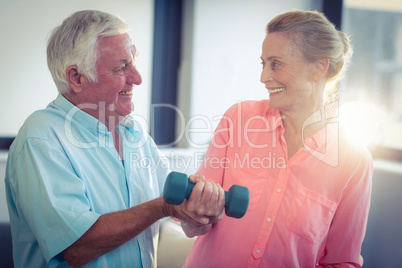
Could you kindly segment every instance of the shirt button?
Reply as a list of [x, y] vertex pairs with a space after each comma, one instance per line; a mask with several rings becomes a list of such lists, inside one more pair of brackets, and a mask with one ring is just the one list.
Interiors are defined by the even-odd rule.
[[131, 136], [130, 141], [133, 141], [135, 139], [132, 137]]
[[97, 127], [99, 128], [97, 129], [102, 129], [102, 125], [100, 124], [99, 123]]
[[259, 250], [256, 250], [257, 253], [261, 253], [261, 250], [257, 249]]
[[107, 140], [107, 136], [104, 136], [103, 139], [105, 142]]
[[281, 191], [281, 189], [278, 189], [277, 192], [280, 193]]
[[306, 148], [304, 148], [304, 150], [306, 153], [308, 149]]
[[268, 218], [267, 221], [270, 222], [273, 220], [270, 218]]
[[311, 137], [310, 139], [309, 137], [308, 142], [311, 143], [312, 141]]

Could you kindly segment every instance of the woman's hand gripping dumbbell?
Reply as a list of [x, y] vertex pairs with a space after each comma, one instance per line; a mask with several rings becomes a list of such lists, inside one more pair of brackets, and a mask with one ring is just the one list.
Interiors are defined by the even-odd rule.
[[[185, 199], [189, 197], [193, 188], [195, 184], [188, 182], [188, 176], [185, 174], [177, 172], [171, 172], [168, 176], [165, 183], [163, 193], [163, 197], [166, 203], [177, 205], [180, 205]], [[230, 191], [225, 191], [225, 212], [227, 216], [236, 218], [240, 218], [244, 216], [247, 210], [250, 196], [249, 191], [247, 187], [237, 185], [233, 185], [229, 190]]]

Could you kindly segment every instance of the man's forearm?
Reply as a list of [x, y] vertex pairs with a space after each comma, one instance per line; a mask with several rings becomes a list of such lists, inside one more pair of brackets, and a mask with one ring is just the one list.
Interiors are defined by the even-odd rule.
[[158, 220], [165, 217], [175, 217], [184, 222], [184, 229], [187, 235], [192, 236], [203, 234], [210, 230], [212, 224], [222, 219], [224, 202], [224, 192], [222, 188], [210, 182], [199, 182], [193, 189], [191, 196], [179, 206], [168, 204], [164, 201], [162, 197], [143, 203], [129, 209], [123, 211], [111, 213], [100, 216], [96, 222], [74, 243], [62, 252], [64, 259], [72, 266], [81, 266], [129, 241]]
[[71, 266], [76, 267], [82, 266], [96, 258], [116, 248], [130, 240], [136, 236], [158, 220], [169, 215], [172, 212], [167, 209], [166, 203], [164, 203], [163, 198], [158, 198], [153, 200], [140, 204], [127, 210], [111, 213], [100, 216], [98, 220], [87, 230], [87, 232], [68, 248], [62, 252], [62, 256]]

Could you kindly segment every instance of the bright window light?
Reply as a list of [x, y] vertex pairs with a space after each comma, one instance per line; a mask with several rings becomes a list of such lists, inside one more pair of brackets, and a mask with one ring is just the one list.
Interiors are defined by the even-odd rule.
[[340, 130], [346, 134], [348, 138], [352, 140], [354, 143], [359, 144], [363, 146], [368, 146], [374, 143], [381, 138], [380, 135], [381, 126], [383, 125], [386, 120], [386, 113], [373, 104], [368, 102], [362, 102], [355, 101], [346, 103], [339, 108], [339, 114]]

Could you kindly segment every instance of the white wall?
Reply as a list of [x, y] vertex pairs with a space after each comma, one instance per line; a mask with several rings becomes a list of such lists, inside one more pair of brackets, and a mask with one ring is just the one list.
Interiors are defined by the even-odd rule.
[[48, 35], [53, 28], [61, 24], [63, 20], [75, 11], [86, 9], [97, 9], [118, 15], [128, 22], [132, 28], [130, 33], [139, 52], [137, 65], [143, 77], [143, 84], [136, 89], [134, 99], [136, 106], [135, 113], [145, 117], [145, 120], [149, 121], [149, 113], [151, 86], [151, 76], [153, 45], [153, 0], [99, 0], [95, 1], [87, 0], [0, 0], [0, 33], [1, 39], [0, 48], [0, 79], [1, 83], [0, 94], [0, 136], [15, 136], [20, 127], [29, 114], [38, 109], [45, 108], [47, 104], [57, 96], [57, 90], [46, 64], [46, 47]]
[[[186, 0], [188, 10], [193, 7], [193, 16], [186, 18], [184, 33], [184, 48], [179, 108], [187, 116], [186, 123], [187, 130], [191, 129], [191, 133], [181, 139], [180, 147], [192, 146], [201, 147], [206, 147], [211, 137], [212, 133], [226, 109], [238, 102], [244, 100], [269, 98], [264, 86], [260, 81], [261, 62], [260, 58], [262, 42], [265, 36], [265, 26], [275, 16], [292, 9], [300, 9], [321, 10], [320, 0], [290, 0], [286, 1], [260, 0], [245, 1], [241, 0]], [[179, 124], [177, 133], [183, 132], [183, 125]], [[193, 31], [186, 28], [186, 24], [193, 25]]]

